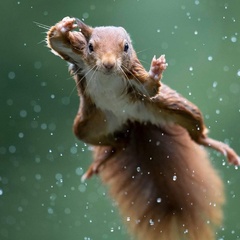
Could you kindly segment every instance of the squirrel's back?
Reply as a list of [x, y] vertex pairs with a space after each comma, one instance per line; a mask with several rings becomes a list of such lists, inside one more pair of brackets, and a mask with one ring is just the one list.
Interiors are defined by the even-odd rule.
[[[124, 218], [132, 231], [141, 239], [156, 240], [156, 239], [167, 240], [177, 240], [188, 239], [201, 240], [206, 239], [210, 240], [215, 239], [215, 227], [221, 224], [222, 218], [222, 205], [224, 201], [223, 185], [217, 173], [211, 165], [204, 149], [191, 140], [188, 133], [182, 128], [178, 126], [174, 126], [170, 129], [164, 129], [148, 124], [130, 123], [129, 127], [122, 136], [124, 142], [124, 146], [115, 147], [111, 156], [102, 167], [100, 175], [104, 182], [109, 186], [111, 194], [117, 203]], [[110, 149], [103, 147], [95, 147], [95, 161], [103, 156]]]

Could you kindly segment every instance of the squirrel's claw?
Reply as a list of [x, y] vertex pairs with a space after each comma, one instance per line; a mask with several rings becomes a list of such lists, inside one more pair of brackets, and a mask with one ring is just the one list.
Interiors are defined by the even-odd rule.
[[92, 163], [88, 169], [81, 178], [81, 182], [83, 182], [87, 179], [91, 178], [93, 175], [98, 173], [97, 167], [96, 167], [94, 163], [93, 164]]
[[239, 166], [240, 164], [240, 158], [235, 151], [226, 144], [222, 142], [206, 137], [199, 139], [199, 143], [205, 146], [209, 147], [218, 151], [222, 153], [227, 158], [229, 163], [235, 165], [235, 166]]
[[61, 33], [65, 33], [70, 31], [78, 27], [79, 26], [75, 23], [76, 21], [76, 19], [74, 18], [66, 17], [62, 19], [62, 21], [57, 24], [58, 26], [58, 28]]

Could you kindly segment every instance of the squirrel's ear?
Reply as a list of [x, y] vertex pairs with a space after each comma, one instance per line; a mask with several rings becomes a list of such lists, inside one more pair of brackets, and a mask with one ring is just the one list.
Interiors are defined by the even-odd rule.
[[76, 18], [76, 22], [78, 26], [81, 33], [85, 36], [88, 41], [89, 39], [90, 38], [92, 34], [93, 28], [87, 25], [80, 20]]

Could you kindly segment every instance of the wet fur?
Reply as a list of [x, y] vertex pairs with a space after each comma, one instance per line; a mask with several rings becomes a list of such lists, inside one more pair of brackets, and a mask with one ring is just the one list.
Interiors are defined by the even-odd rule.
[[[224, 202], [223, 186], [220, 178], [209, 162], [208, 157], [204, 149], [192, 141], [186, 131], [180, 127], [172, 127], [170, 131], [159, 128], [150, 124], [143, 125], [138, 123], [131, 123], [128, 127], [129, 131], [124, 137], [125, 147], [115, 148], [108, 160], [102, 167], [100, 171], [100, 175], [102, 179], [109, 187], [110, 193], [117, 203], [124, 218], [126, 223], [139, 239], [144, 240], [144, 239], [153, 240], [159, 239], [164, 240], [188, 239], [201, 240], [205, 239], [210, 240], [215, 239], [213, 228], [221, 223], [222, 219], [222, 205]], [[95, 161], [112, 149], [101, 147], [96, 147], [94, 151]]]

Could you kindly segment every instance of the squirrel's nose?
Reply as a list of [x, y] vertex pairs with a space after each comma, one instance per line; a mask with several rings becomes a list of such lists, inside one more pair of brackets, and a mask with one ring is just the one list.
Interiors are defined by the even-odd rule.
[[114, 66], [115, 64], [112, 62], [104, 62], [103, 65], [107, 70], [111, 70]]
[[108, 69], [108, 71], [114, 68], [115, 64], [114, 62], [108, 61], [107, 62], [103, 62], [103, 66], [104, 66], [107, 71]]
[[115, 58], [114, 54], [108, 53], [109, 54], [105, 54], [102, 58], [102, 65], [106, 72], [107, 70], [108, 72], [113, 70], [115, 68], [116, 62], [116, 56]]

